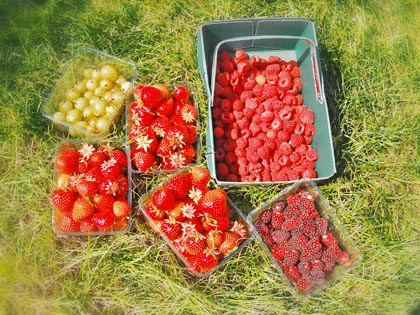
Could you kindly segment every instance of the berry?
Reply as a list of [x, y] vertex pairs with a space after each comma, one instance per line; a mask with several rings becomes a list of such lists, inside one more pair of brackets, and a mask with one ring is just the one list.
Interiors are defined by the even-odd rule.
[[173, 240], [177, 239], [181, 234], [181, 225], [178, 223], [173, 219], [167, 219], [169, 220], [164, 220], [160, 226], [160, 231], [168, 237], [168, 239]]
[[163, 97], [161, 90], [155, 87], [151, 86], [144, 86], [140, 91], [140, 98], [144, 106], [150, 109], [155, 109], [159, 104], [162, 101]]
[[282, 225], [282, 229], [287, 230], [285, 231], [290, 231], [296, 229], [301, 225], [301, 221], [300, 217], [293, 217], [285, 220]]
[[149, 171], [149, 170], [153, 168], [156, 162], [155, 156], [152, 154], [147, 152], [139, 151], [134, 156], [134, 163], [136, 168], [141, 172], [145, 173]]
[[86, 197], [90, 197], [94, 195], [95, 194], [97, 190], [97, 186], [95, 181], [83, 179], [76, 184], [76, 188], [79, 194]]
[[62, 212], [70, 212], [76, 199], [76, 195], [71, 191], [69, 191], [61, 189], [54, 189], [52, 192], [51, 196], [53, 204], [55, 208]]
[[113, 211], [114, 215], [118, 218], [124, 218], [128, 216], [131, 210], [130, 204], [127, 202], [129, 201], [124, 198], [118, 200], [113, 203]]
[[197, 255], [202, 252], [205, 248], [206, 246], [206, 242], [205, 238], [202, 234], [198, 233], [195, 234], [195, 235], [187, 237], [184, 243], [186, 252], [191, 255]]
[[57, 230], [57, 231], [64, 232], [76, 232], [80, 230], [80, 223], [75, 221], [72, 217], [70, 213], [57, 213], [56, 211], [55, 216], [55, 226]]
[[191, 187], [191, 181], [189, 177], [185, 174], [181, 173], [177, 173], [171, 178], [166, 182], [165, 186], [168, 190], [172, 192], [176, 199], [181, 200], [185, 198], [188, 194]]
[[60, 152], [60, 153], [55, 159], [54, 163], [55, 171], [59, 174], [63, 173], [66, 174], [72, 174], [77, 171], [78, 160], [78, 156], [76, 151], [68, 149]]
[[99, 213], [95, 213], [92, 217], [92, 219], [97, 229], [102, 232], [107, 232], [111, 230], [114, 223], [115, 217], [113, 213], [105, 212], [97, 212]]
[[201, 211], [209, 214], [213, 216], [217, 216], [224, 215], [227, 209], [226, 192], [220, 188], [216, 188], [218, 189], [213, 189], [206, 192], [199, 202], [199, 207]]
[[152, 199], [153, 203], [157, 208], [161, 210], [166, 211], [173, 209], [175, 207], [176, 203], [175, 197], [172, 192], [168, 189], [164, 187], [157, 190], [153, 193]]
[[240, 236], [236, 233], [228, 231], [224, 233], [224, 240], [220, 246], [218, 248], [219, 253], [225, 256], [227, 255], [235, 249], [240, 239]]
[[207, 251], [197, 254], [196, 263], [199, 271], [203, 273], [208, 272], [215, 268], [217, 265], [219, 260], [218, 259], [216, 253], [212, 253], [211, 251]]

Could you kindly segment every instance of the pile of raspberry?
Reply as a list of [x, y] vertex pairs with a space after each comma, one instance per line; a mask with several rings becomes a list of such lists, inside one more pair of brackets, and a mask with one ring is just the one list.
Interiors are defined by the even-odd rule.
[[330, 278], [330, 273], [337, 264], [346, 265], [351, 263], [349, 254], [341, 248], [338, 240], [332, 233], [327, 219], [318, 213], [315, 203], [316, 196], [312, 192], [304, 191], [299, 191], [288, 196], [286, 200], [278, 201], [270, 207], [262, 211], [253, 223], [258, 233], [269, 249], [272, 255], [288, 279], [296, 288], [299, 293], [306, 295], [312, 292]]
[[216, 171], [218, 179], [225, 181], [240, 182], [256, 182], [297, 180], [301, 178], [317, 178], [315, 169], [318, 153], [311, 145], [313, 136], [316, 131], [314, 124], [314, 112], [303, 104], [302, 85], [300, 69], [296, 61], [285, 61], [276, 56], [271, 56], [267, 59], [254, 55], [249, 57], [245, 51], [237, 49], [232, 57], [227, 51], [219, 53], [216, 68], [214, 94], [212, 111], [215, 148]]

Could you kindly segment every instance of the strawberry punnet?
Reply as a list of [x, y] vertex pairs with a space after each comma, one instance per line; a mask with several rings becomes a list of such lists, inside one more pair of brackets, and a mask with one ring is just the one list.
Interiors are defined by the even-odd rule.
[[[51, 198], [55, 209], [54, 218], [55, 227], [57, 232], [82, 232], [86, 233], [114, 231], [127, 228], [129, 215], [131, 207], [126, 198], [128, 191], [127, 164], [128, 160], [126, 154], [121, 150], [113, 147], [108, 143], [97, 147], [91, 143], [85, 142], [75, 149], [64, 149], [58, 152], [55, 162], [57, 178], [56, 182], [57, 186], [51, 193]], [[63, 165], [65, 160], [72, 165]], [[66, 173], [71, 168], [71, 175]], [[65, 215], [59, 215], [58, 212], [65, 213]], [[68, 162], [69, 156], [73, 162]]]
[[227, 200], [227, 194], [223, 189], [210, 187], [210, 174], [207, 168], [202, 166], [193, 166], [189, 170], [175, 174], [164, 184], [149, 195], [142, 207], [146, 216], [152, 224], [153, 228], [163, 234], [172, 244], [176, 250], [178, 255], [182, 255], [187, 263], [187, 268], [194, 273], [204, 274], [214, 269], [222, 259], [226, 257], [236, 249], [238, 245], [248, 238], [249, 230], [243, 223], [235, 218]]

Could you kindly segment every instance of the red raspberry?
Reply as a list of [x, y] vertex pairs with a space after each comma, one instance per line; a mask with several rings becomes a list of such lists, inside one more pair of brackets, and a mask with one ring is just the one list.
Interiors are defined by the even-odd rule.
[[279, 118], [284, 121], [293, 119], [294, 113], [293, 109], [289, 106], [284, 106], [279, 112]]
[[229, 59], [224, 59], [220, 64], [220, 70], [224, 72], [228, 72], [230, 73], [234, 71], [235, 70], [235, 66], [233, 62]]
[[312, 161], [314, 161], [318, 159], [318, 154], [316, 150], [313, 148], [311, 147], [310, 146], [306, 152], [305, 156], [307, 160]]
[[278, 246], [274, 246], [271, 251], [273, 256], [276, 260], [278, 260], [282, 261], [284, 259], [286, 251], [286, 249], [287, 248], [276, 245]]
[[301, 221], [300, 217], [292, 217], [285, 220], [282, 225], [282, 229], [287, 230], [285, 231], [290, 231], [296, 229], [301, 225]]
[[237, 62], [237, 67], [239, 74], [244, 75], [248, 73], [251, 69], [251, 67], [248, 60], [244, 60], [238, 63]]
[[265, 110], [267, 111], [264, 111], [261, 115], [261, 120], [264, 122], [269, 122], [271, 127], [271, 122], [273, 121], [274, 117], [274, 113], [271, 111]]
[[299, 261], [299, 257], [300, 255], [299, 251], [291, 249], [286, 249], [284, 260], [285, 266], [289, 267], [294, 265]]
[[215, 157], [216, 161], [222, 162], [223, 160], [224, 162], [225, 156], [225, 151], [221, 148], [217, 148], [215, 152]]
[[[264, 99], [268, 99], [276, 96], [277, 95], [277, 91], [275, 87], [270, 84], [266, 83], [267, 84], [264, 84], [261, 90], [261, 98]], [[255, 88], [256, 87], [254, 87], [253, 92]]]
[[228, 164], [233, 166], [234, 165], [237, 163], [237, 157], [233, 151], [227, 151], [225, 155], [225, 162]]
[[304, 141], [304, 137], [300, 134], [292, 133], [290, 136], [290, 145], [294, 148], [296, 148], [301, 145]]
[[220, 104], [220, 109], [221, 107], [222, 111], [227, 112], [231, 111], [232, 107], [232, 103], [231, 101], [227, 99], [223, 99]]
[[223, 128], [219, 126], [213, 129], [213, 133], [215, 138], [223, 138], [225, 134], [225, 132]]
[[274, 230], [271, 234], [272, 237], [275, 242], [279, 244], [283, 242], [284, 242], [288, 241], [290, 237], [290, 233], [289, 231], [281, 230]]
[[238, 111], [242, 111], [244, 108], [244, 104], [241, 100], [237, 99], [238, 100], [233, 101], [232, 105], [232, 109]]
[[259, 157], [255, 152], [253, 149], [247, 148], [246, 151], [246, 157], [250, 163], [255, 163], [259, 161]]
[[259, 83], [258, 83], [253, 87], [252, 91], [253, 95], [258, 97], [262, 97], [263, 91], [263, 89], [264, 85]]
[[252, 137], [254, 138], [249, 138], [248, 141], [249, 148], [254, 151], [256, 151], [260, 148], [263, 147], [264, 143], [263, 139], [256, 137]]
[[292, 88], [293, 84], [293, 79], [291, 75], [286, 71], [282, 70], [279, 74], [278, 87], [283, 90], [288, 90]]
[[280, 130], [277, 134], [277, 138], [280, 142], [280, 143], [284, 142], [288, 142], [290, 138], [290, 132], [284, 131], [285, 130]]
[[296, 134], [303, 135], [305, 131], [305, 124], [301, 123], [302, 122], [297, 121], [295, 125], [294, 132]]
[[237, 63], [241, 61], [246, 60], [247, 60], [248, 55], [247, 54], [244, 50], [240, 49], [238, 49], [235, 51], [234, 62]]
[[266, 146], [261, 146], [263, 147], [258, 148], [257, 153], [259, 157], [263, 160], [269, 160], [272, 155], [271, 152], [270, 148]]
[[316, 133], [316, 129], [314, 125], [310, 124], [305, 124], [305, 136], [312, 136]]
[[287, 132], [292, 133], [294, 132], [294, 128], [295, 128], [296, 121], [292, 120], [287, 120], [283, 121], [283, 130]]
[[280, 72], [281, 68], [279, 64], [271, 64], [267, 66], [265, 70], [267, 75], [278, 75]]
[[223, 87], [225, 87], [229, 85], [230, 83], [230, 73], [228, 72], [222, 72], [216, 75], [216, 82], [222, 86]]
[[243, 91], [240, 95], [240, 101], [245, 102], [247, 100], [252, 98], [253, 96], [252, 91], [248, 90]]
[[286, 142], [283, 142], [278, 146], [276, 154], [277, 153], [280, 156], [289, 156], [293, 151], [293, 150], [290, 144]]
[[312, 179], [317, 177], [317, 175], [316, 171], [315, 171], [311, 169], [308, 169], [303, 171], [302, 176], [304, 178]]
[[225, 177], [229, 174], [229, 170], [228, 165], [222, 162], [218, 162], [216, 166], [216, 171], [219, 177]]
[[302, 112], [300, 114], [299, 118], [302, 123], [307, 124], [313, 124], [315, 119], [315, 117], [313, 112], [311, 109], [304, 107], [302, 107], [306, 109]]

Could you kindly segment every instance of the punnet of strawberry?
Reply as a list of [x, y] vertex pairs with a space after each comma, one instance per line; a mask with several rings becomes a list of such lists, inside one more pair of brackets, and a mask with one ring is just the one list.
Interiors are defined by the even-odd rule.
[[128, 231], [130, 227], [129, 216], [131, 212], [131, 180], [127, 155], [128, 147], [121, 142], [103, 141], [93, 141], [85, 142], [84, 141], [65, 141], [59, 144], [54, 160], [54, 186], [51, 192], [51, 199], [53, 207], [53, 228], [58, 235], [73, 235], [111, 234]]
[[354, 268], [361, 259], [359, 252], [338, 220], [319, 190], [312, 181], [304, 179], [299, 181], [250, 213], [248, 217], [253, 226], [254, 231], [264, 248], [276, 267], [284, 276], [288, 284], [301, 296], [305, 297], [314, 295], [324, 288], [341, 274]]
[[195, 105], [192, 91], [188, 85], [175, 85], [159, 84], [147, 85], [139, 84], [134, 89], [134, 100], [128, 107], [128, 138], [130, 143], [132, 167], [134, 172], [151, 173], [162, 171], [174, 171], [194, 164], [198, 155], [197, 131], [198, 127], [198, 109]]
[[143, 195], [140, 201], [140, 208], [150, 226], [163, 237], [187, 269], [190, 274], [199, 277], [203, 277], [217, 269], [249, 241], [252, 235], [250, 225], [245, 217], [230, 200], [224, 190], [212, 184], [209, 171], [206, 167], [198, 165], [186, 169], [173, 175], [163, 184], [152, 191]]
[[257, 54], [250, 56], [242, 49], [238, 49], [233, 52], [218, 51], [214, 77], [214, 92], [211, 109], [216, 173], [218, 181], [235, 182], [282, 182], [295, 181], [302, 178], [317, 178], [316, 163], [318, 156], [318, 152], [311, 144], [316, 131], [314, 123], [316, 118], [312, 109], [305, 105], [305, 101], [302, 92], [303, 84], [301, 76], [301, 70], [297, 61], [293, 60], [286, 61], [274, 55], [264, 58]]

